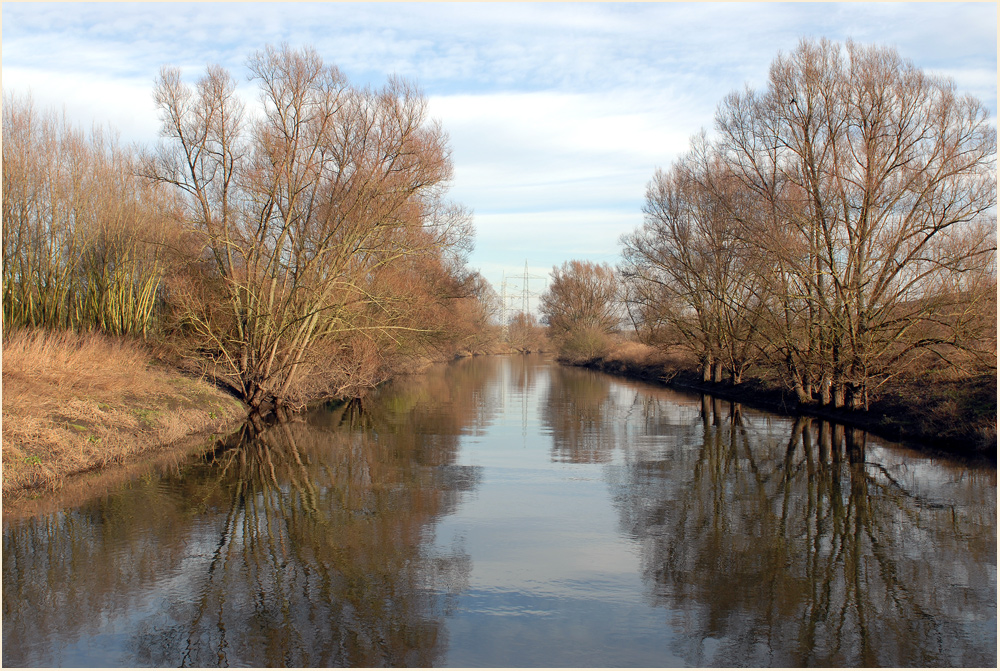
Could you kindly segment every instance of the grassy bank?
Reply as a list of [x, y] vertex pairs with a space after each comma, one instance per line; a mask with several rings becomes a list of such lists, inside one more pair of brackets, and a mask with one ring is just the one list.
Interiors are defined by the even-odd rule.
[[192, 436], [226, 431], [244, 418], [247, 411], [238, 401], [203, 380], [189, 377], [155, 360], [154, 353], [142, 343], [94, 334], [79, 335], [71, 332], [20, 331], [4, 336], [2, 382], [2, 488], [4, 501], [59, 487], [66, 477], [114, 464], [123, 464], [158, 453], [188, 438], [187, 450]]
[[[156, 350], [140, 341], [103, 335], [21, 329], [3, 339], [2, 434], [3, 493], [5, 509], [16, 501], [23, 507], [29, 496], [60, 490], [60, 497], [92, 491], [99, 482], [115, 482], [154, 461], [172, 460], [210, 446], [212, 435], [235, 429], [248, 415], [244, 405], [200, 376], [197, 365], [166, 348]], [[449, 356], [444, 354], [394, 358], [381, 376], [392, 377], [416, 374]], [[516, 352], [495, 342], [470, 350], [459, 350], [457, 357]], [[67, 478], [86, 473], [87, 479], [74, 478], [69, 488]], [[305, 400], [313, 402], [327, 397], [318, 394]]]
[[582, 366], [617, 375], [698, 391], [780, 412], [808, 414], [859, 427], [889, 439], [918, 441], [929, 449], [978, 458], [996, 457], [997, 397], [997, 376], [988, 374], [950, 380], [928, 375], [897, 381], [884, 389], [867, 411], [838, 410], [798, 404], [794, 396], [782, 388], [779, 380], [751, 378], [739, 385], [728, 382], [702, 383], [695, 361], [679, 350], [664, 352], [635, 342], [625, 342], [611, 347], [602, 356], [585, 359], [560, 358], [563, 363]]

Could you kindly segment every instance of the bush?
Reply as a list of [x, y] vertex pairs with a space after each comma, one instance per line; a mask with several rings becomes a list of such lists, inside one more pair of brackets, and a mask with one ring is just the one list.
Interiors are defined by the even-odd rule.
[[559, 352], [563, 358], [576, 362], [592, 360], [604, 356], [611, 344], [611, 338], [603, 329], [591, 327], [580, 327], [570, 330], [564, 334], [559, 345]]

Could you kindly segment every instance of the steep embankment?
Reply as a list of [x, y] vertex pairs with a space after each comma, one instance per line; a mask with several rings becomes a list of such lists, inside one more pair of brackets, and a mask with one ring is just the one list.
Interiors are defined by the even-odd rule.
[[[48, 333], [41, 331], [21, 331], [4, 338], [2, 381], [2, 489], [5, 502], [32, 492], [55, 488], [65, 477], [113, 464], [121, 464], [160, 452], [186, 438], [204, 436], [205, 447], [210, 446], [211, 434], [232, 430], [247, 416], [243, 404], [203, 380], [193, 379], [155, 362], [149, 350], [141, 344], [96, 334]], [[192, 449], [188, 439], [184, 449]]]
[[670, 356], [636, 343], [623, 343], [600, 357], [583, 360], [559, 359], [564, 363], [586, 367], [611, 374], [697, 391], [783, 413], [801, 413], [859, 427], [893, 440], [907, 439], [921, 442], [927, 449], [976, 458], [996, 458], [997, 381], [995, 376], [987, 374], [960, 380], [915, 379], [898, 382], [882, 391], [878, 399], [872, 402], [868, 411], [834, 410], [811, 405], [801, 405], [775, 381], [750, 379], [737, 386], [729, 382], [703, 383], [693, 363], [680, 354]]

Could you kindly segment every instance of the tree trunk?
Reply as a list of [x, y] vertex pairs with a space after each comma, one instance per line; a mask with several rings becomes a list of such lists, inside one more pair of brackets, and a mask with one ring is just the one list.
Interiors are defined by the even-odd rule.
[[722, 379], [723, 366], [721, 361], [715, 361], [713, 368], [712, 381], [716, 383], [721, 383]]
[[826, 406], [831, 405], [831, 381], [828, 374], [824, 374], [819, 384], [820, 400], [821, 405]]
[[251, 412], [255, 412], [259, 410], [264, 401], [264, 391], [259, 385], [253, 385], [250, 392], [244, 400]]
[[861, 385], [850, 383], [846, 385], [846, 406], [853, 410], [861, 409], [863, 404], [864, 394]]
[[846, 385], [842, 382], [832, 385], [832, 403], [834, 408], [843, 408], [845, 404], [845, 399]]
[[793, 388], [796, 395], [796, 398], [799, 404], [806, 404], [812, 402], [812, 397], [802, 380], [802, 376], [798, 374], [793, 374]]

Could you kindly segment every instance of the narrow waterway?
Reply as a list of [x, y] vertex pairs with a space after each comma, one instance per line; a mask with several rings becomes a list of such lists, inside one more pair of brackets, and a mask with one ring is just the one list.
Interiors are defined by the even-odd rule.
[[361, 403], [324, 408], [169, 469], [151, 472], [72, 508], [5, 515], [3, 527], [3, 666], [345, 666], [579, 667], [680, 666], [995, 666], [997, 662], [997, 470], [934, 458], [828, 422], [774, 415], [721, 401], [553, 364], [540, 356], [465, 359], [386, 386]]

